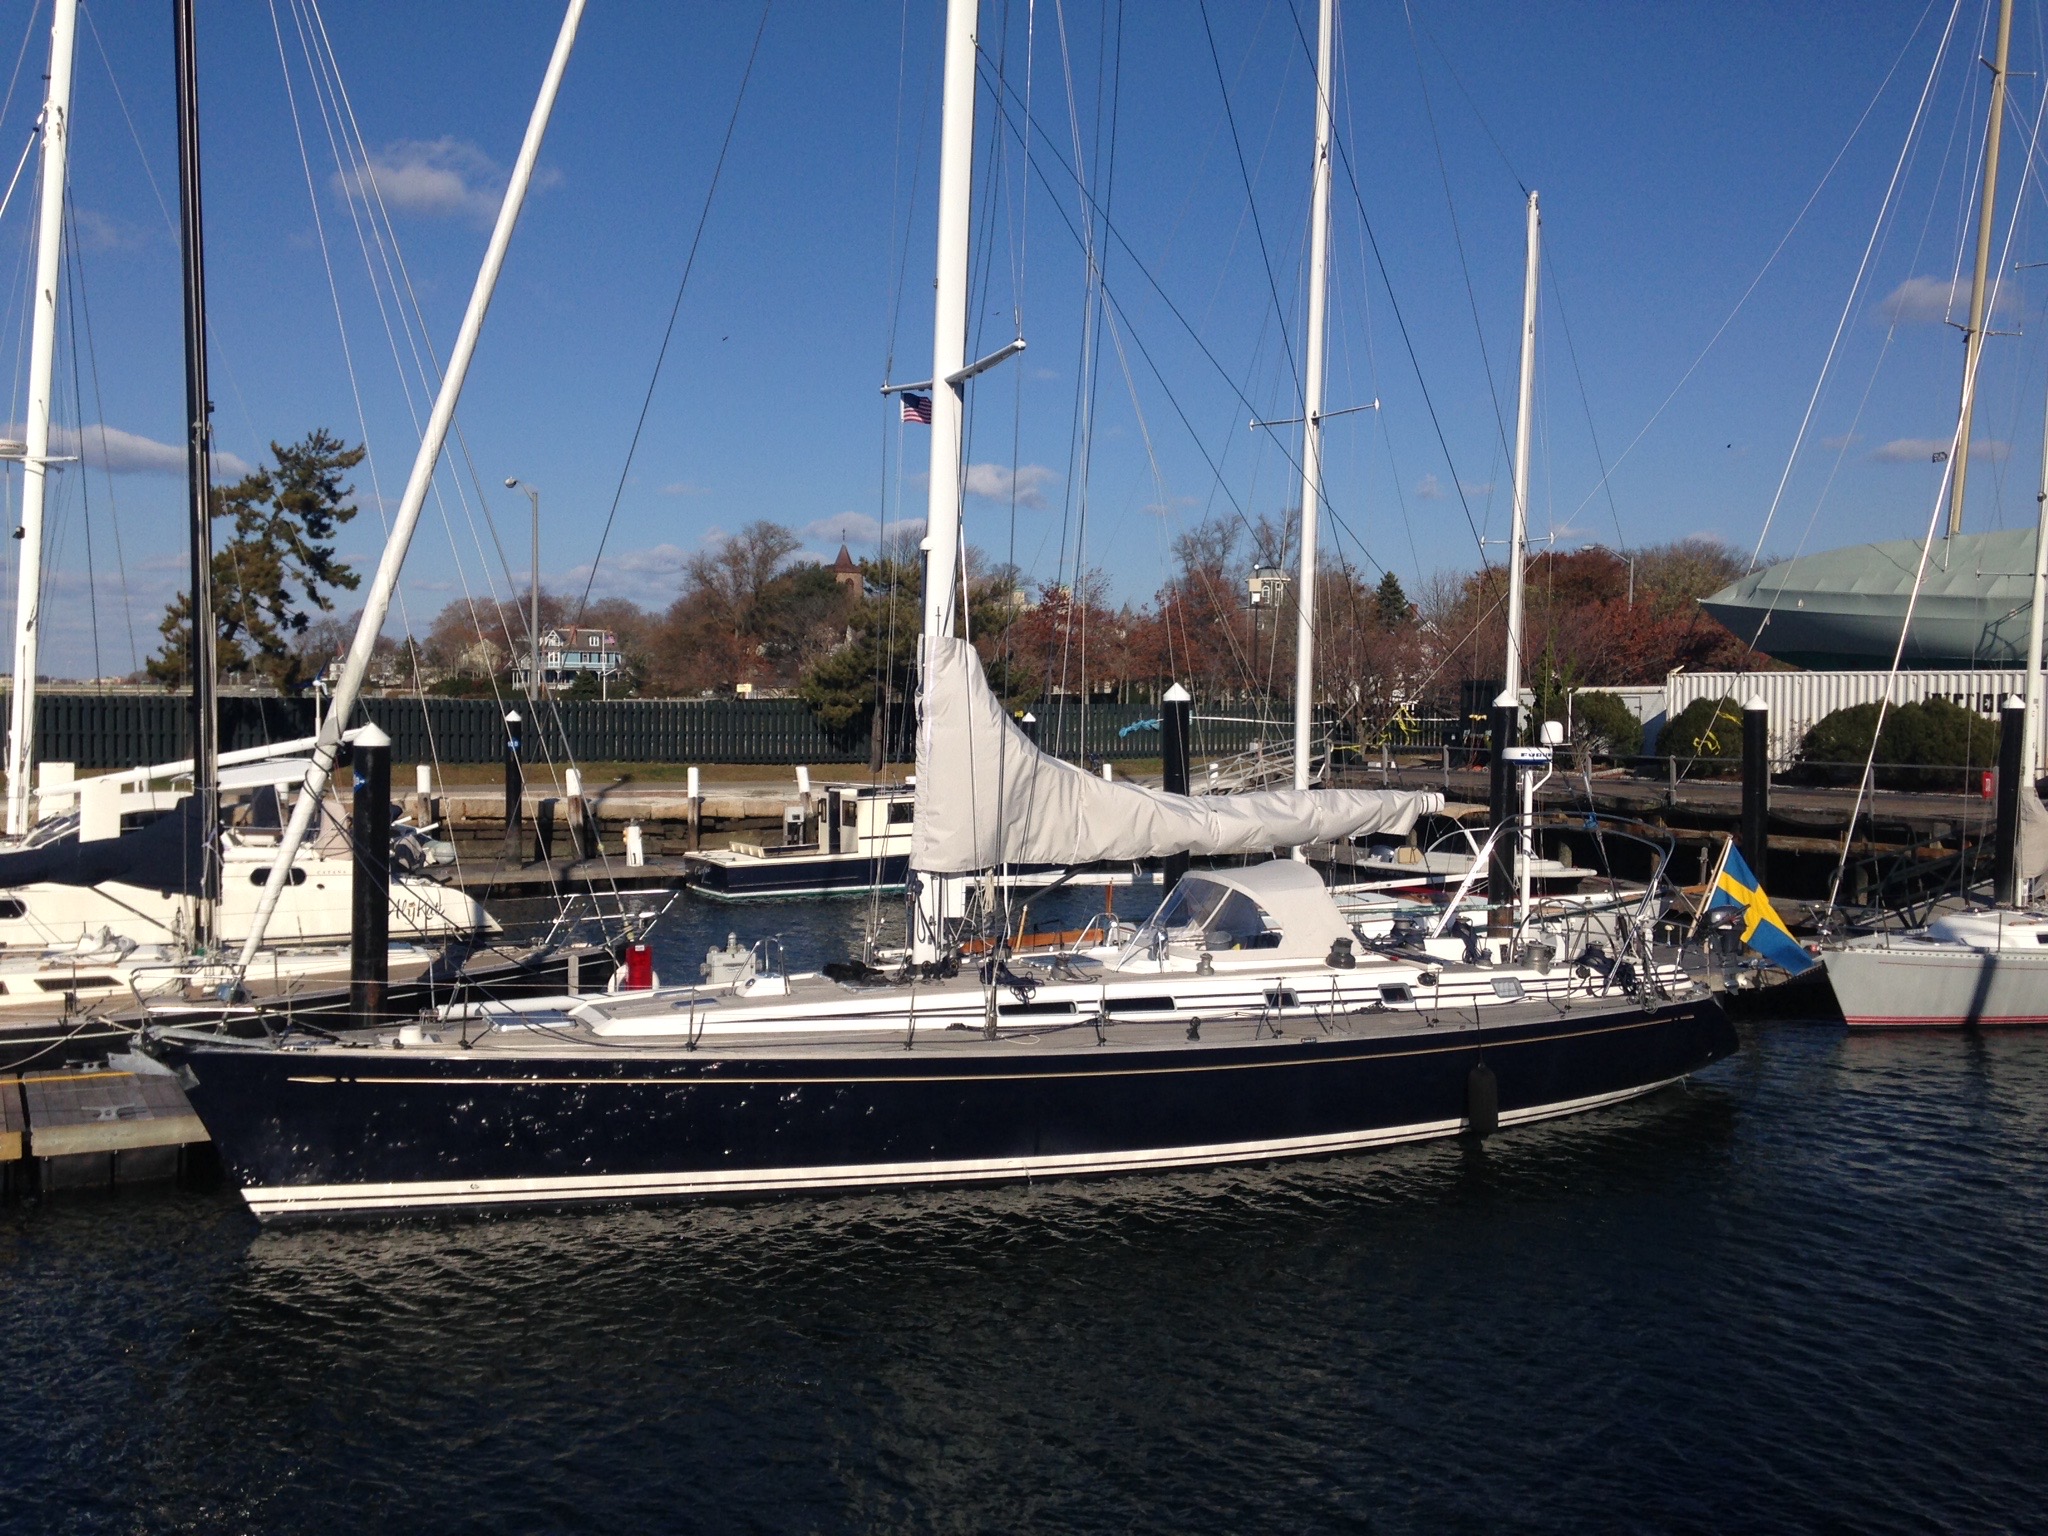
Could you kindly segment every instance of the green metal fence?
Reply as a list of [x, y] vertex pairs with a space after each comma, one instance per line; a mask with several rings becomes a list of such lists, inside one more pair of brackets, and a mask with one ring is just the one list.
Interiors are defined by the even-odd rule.
[[[831, 731], [798, 699], [548, 700], [535, 711], [520, 700], [510, 706], [541, 718], [521, 720], [522, 756], [531, 761], [732, 764], [853, 763], [867, 761], [871, 737], [867, 726]], [[95, 693], [43, 690], [37, 698], [37, 758], [95, 770], [182, 759], [190, 753], [189, 697], [170, 693]], [[470, 764], [499, 761], [507, 734], [503, 708], [495, 700], [390, 697], [366, 699], [356, 711], [392, 736], [394, 760]], [[1090, 702], [1067, 697], [1039, 700], [1030, 710], [1037, 739], [1045, 749], [1063, 757], [1102, 760], [1157, 758], [1162, 750], [1158, 706]], [[228, 694], [219, 700], [223, 751], [311, 736], [315, 729], [313, 700]], [[1192, 743], [1196, 757], [1212, 759], [1242, 751], [1258, 740], [1282, 742], [1291, 732], [1286, 716], [1239, 705], [1197, 708]], [[892, 759], [909, 756], [912, 738], [907, 710], [897, 709], [889, 733]]]

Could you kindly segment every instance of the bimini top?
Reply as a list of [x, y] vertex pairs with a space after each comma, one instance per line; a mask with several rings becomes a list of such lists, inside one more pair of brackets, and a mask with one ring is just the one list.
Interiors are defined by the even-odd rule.
[[[1746, 642], [1776, 659], [1808, 668], [1889, 669], [1897, 649], [1923, 548], [1919, 540], [1904, 539], [1847, 547], [1787, 561], [1753, 573], [1702, 600], [1702, 607]], [[2031, 528], [1965, 535], [1937, 543], [1928, 556], [1902, 664], [1915, 667], [2023, 667], [2029, 626], [2035, 534]]]
[[1282, 959], [1322, 959], [1337, 941], [1355, 938], [1319, 875], [1308, 865], [1284, 858], [1244, 868], [1200, 870], [1184, 876], [1129, 947], [1132, 952], [1147, 952], [1156, 933], [1164, 932], [1174, 943], [1194, 943], [1220, 956], [1245, 951]]

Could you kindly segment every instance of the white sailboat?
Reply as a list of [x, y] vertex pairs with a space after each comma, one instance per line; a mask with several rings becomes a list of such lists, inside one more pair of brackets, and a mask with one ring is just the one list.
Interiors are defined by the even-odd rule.
[[2048, 1024], [2048, 916], [2038, 904], [2048, 889], [2048, 815], [2035, 788], [2043, 707], [2042, 650], [2048, 606], [2048, 411], [2044, 411], [2043, 451], [2024, 696], [2009, 699], [2004, 706], [1993, 901], [1988, 907], [1957, 910], [1937, 917], [1924, 928], [1858, 937], [1824, 947], [1820, 957], [1845, 1021], [1852, 1028], [1953, 1028]]
[[[21, 455], [24, 484], [6, 773], [6, 845], [0, 853], [0, 1063], [17, 1064], [59, 1049], [75, 1053], [129, 1033], [111, 1015], [153, 1003], [198, 1001], [235, 978], [218, 946], [243, 941], [252, 930], [279, 837], [279, 792], [303, 778], [305, 741], [224, 755], [213, 749], [207, 646], [194, 645], [196, 754], [191, 759], [76, 780], [67, 764], [41, 764], [41, 785], [34, 785], [36, 681], [40, 663], [43, 527], [51, 469], [52, 405], [78, 0], [54, 0], [41, 147], [28, 397]], [[279, 915], [260, 963], [248, 968], [248, 986], [272, 998], [347, 982], [353, 863], [335, 802], [315, 803], [320, 834], [276, 901]], [[394, 966], [401, 978], [427, 974], [445, 941], [489, 934], [497, 926], [474, 899], [429, 881], [400, 876], [393, 881]], [[196, 274], [197, 187], [185, 183], [197, 145], [188, 38], [180, 28], [181, 188], [186, 215], [188, 354], [203, 343], [203, 291]], [[193, 570], [207, 572], [205, 425], [195, 428]], [[209, 829], [205, 807], [218, 805], [226, 825]], [[195, 604], [195, 625], [205, 626], [205, 607]]]

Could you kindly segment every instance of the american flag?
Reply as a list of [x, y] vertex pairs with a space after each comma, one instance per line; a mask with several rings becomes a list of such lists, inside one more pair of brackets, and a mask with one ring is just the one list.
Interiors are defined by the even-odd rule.
[[904, 423], [932, 425], [932, 401], [930, 396], [906, 391], [901, 396], [901, 418]]

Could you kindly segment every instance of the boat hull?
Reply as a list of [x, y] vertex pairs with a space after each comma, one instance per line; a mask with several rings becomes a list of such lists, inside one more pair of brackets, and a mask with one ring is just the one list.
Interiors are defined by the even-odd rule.
[[729, 901], [867, 893], [873, 890], [902, 889], [906, 878], [908, 855], [882, 856], [818, 854], [806, 857], [716, 860], [701, 856], [687, 856], [686, 888], [702, 896]]
[[2009, 1027], [2048, 1025], [2048, 954], [1984, 951], [1958, 946], [1928, 944], [1909, 947], [1854, 947], [1824, 952], [1822, 961], [1845, 1023], [1852, 1029]]
[[953, 1182], [995, 1182], [1320, 1156], [1467, 1129], [1477, 1063], [1495, 1076], [1499, 1122], [1509, 1125], [1609, 1104], [1663, 1087], [1735, 1050], [1735, 1037], [1717, 1003], [1705, 995], [1653, 1009], [1513, 1007], [1485, 1026], [1423, 1020], [1353, 1037], [1309, 1027], [1277, 1041], [1250, 1025], [1185, 1041], [1180, 1027], [1111, 1025], [1107, 1045], [1087, 1026], [1036, 1039], [981, 1042], [978, 1032], [821, 1050], [690, 1051], [290, 1049], [168, 1037], [152, 1047], [186, 1076], [189, 1096], [255, 1215], [269, 1219], [606, 1201], [749, 1196]]

